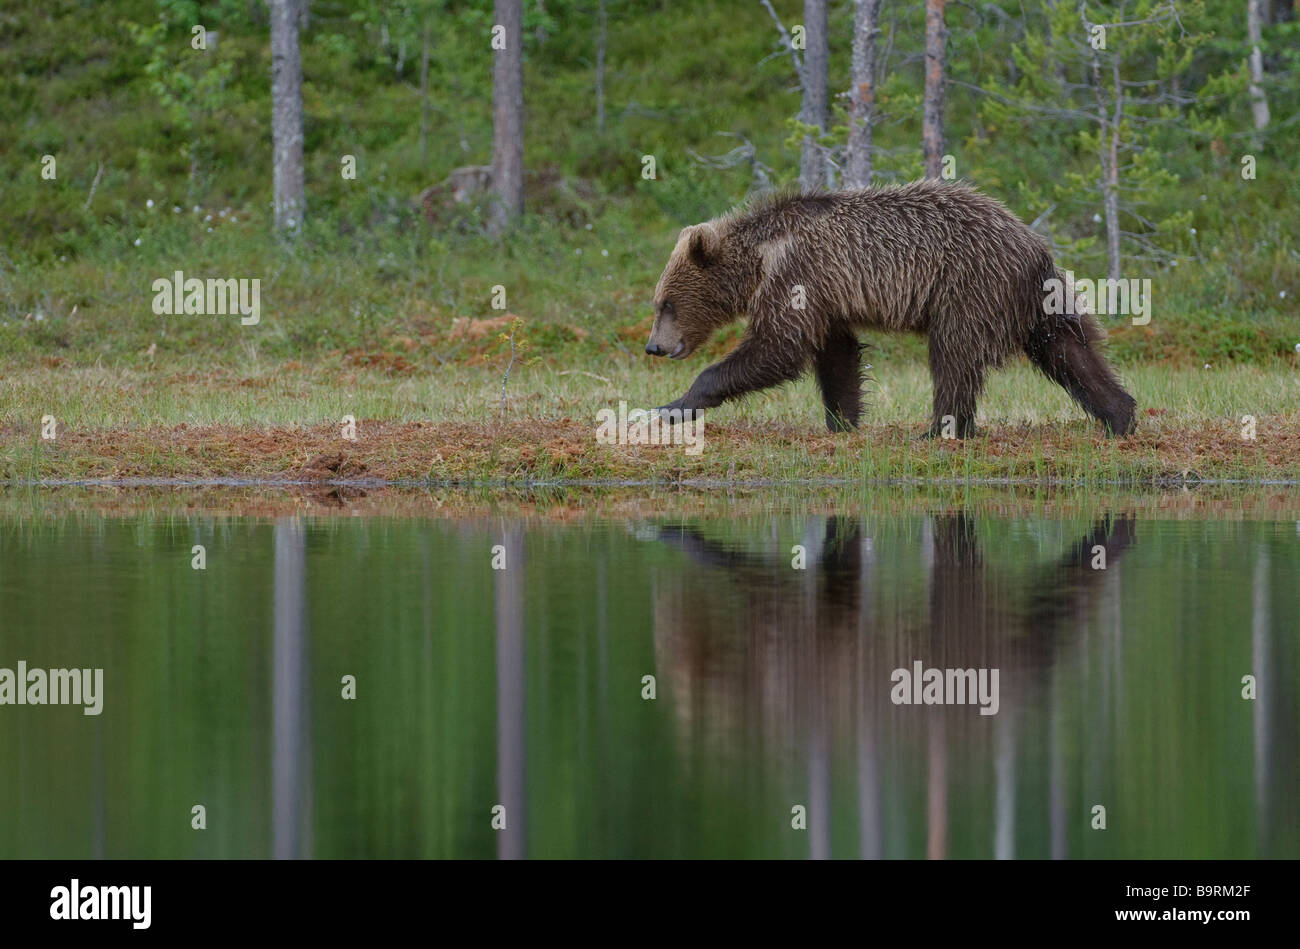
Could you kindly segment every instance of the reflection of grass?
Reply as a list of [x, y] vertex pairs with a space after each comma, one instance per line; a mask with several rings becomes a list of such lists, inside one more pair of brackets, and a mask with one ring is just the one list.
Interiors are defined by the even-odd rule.
[[[982, 436], [966, 443], [916, 441], [929, 414], [929, 372], [913, 361], [879, 360], [870, 391], [869, 425], [855, 436], [832, 436], [823, 431], [816, 389], [808, 379], [705, 415], [705, 449], [696, 457], [672, 447], [597, 445], [596, 412], [626, 399], [630, 408], [655, 406], [680, 394], [701, 367], [621, 357], [573, 372], [553, 361], [514, 370], [505, 420], [499, 420], [501, 368], [493, 364], [394, 374], [362, 366], [252, 363], [244, 373], [223, 369], [161, 372], [46, 367], [8, 372], [2, 381], [5, 409], [0, 419], [0, 476], [19, 479], [124, 476], [371, 476], [383, 478], [473, 480], [649, 479], [654, 480], [940, 479], [1005, 478], [1094, 482], [1190, 478], [1300, 478], [1300, 380], [1291, 370], [1242, 367], [1188, 373], [1141, 365], [1127, 368], [1124, 377], [1143, 409], [1137, 437], [1106, 440], [1059, 389], [1022, 364], [992, 375], [982, 406]], [[39, 441], [38, 421], [45, 413], [57, 417], [60, 437], [53, 443]], [[359, 419], [358, 442], [342, 441], [338, 423], [347, 414]], [[1256, 441], [1240, 438], [1243, 415], [1259, 419]]]
[[809, 483], [718, 489], [712, 486], [672, 485], [546, 485], [505, 488], [495, 483], [463, 487], [443, 486], [341, 487], [328, 485], [191, 487], [179, 492], [172, 486], [136, 486], [129, 490], [68, 486], [55, 490], [25, 486], [0, 488], [0, 517], [26, 517], [37, 511], [50, 515], [93, 512], [100, 516], [207, 516], [274, 517], [301, 514], [317, 517], [401, 517], [473, 519], [519, 518], [529, 524], [621, 519], [640, 524], [685, 517], [723, 519], [717, 523], [733, 523], [740, 518], [832, 515], [898, 518], [925, 512], [959, 509], [980, 517], [1029, 521], [1064, 519], [1077, 522], [1080, 532], [1106, 512], [1125, 512], [1144, 520], [1227, 519], [1281, 521], [1300, 519], [1300, 492], [1290, 485], [1250, 486], [1223, 484], [1170, 488], [942, 482], [886, 490], [866, 481], [850, 485]]

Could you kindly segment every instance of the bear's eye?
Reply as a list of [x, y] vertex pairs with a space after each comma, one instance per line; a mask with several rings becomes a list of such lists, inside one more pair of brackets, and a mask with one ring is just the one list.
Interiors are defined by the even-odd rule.
[[674, 315], [674, 305], [672, 301], [666, 300], [662, 305], [662, 312], [670, 316]]

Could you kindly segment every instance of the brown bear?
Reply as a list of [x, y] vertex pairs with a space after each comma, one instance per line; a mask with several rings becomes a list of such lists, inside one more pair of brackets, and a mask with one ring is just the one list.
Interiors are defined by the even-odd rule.
[[930, 435], [973, 436], [976, 405], [987, 372], [1019, 350], [1116, 435], [1134, 431], [1135, 405], [1097, 349], [1104, 331], [1080, 303], [1072, 308], [1049, 306], [1050, 280], [1063, 280], [1046, 241], [997, 201], [964, 185], [928, 179], [897, 187], [779, 195], [682, 231], [654, 293], [655, 317], [646, 353], [685, 359], [722, 326], [746, 314], [749, 326], [740, 344], [721, 361], [705, 369], [682, 397], [659, 409], [669, 421], [796, 378], [811, 365], [820, 386], [829, 430], [856, 428], [861, 414], [861, 348], [854, 330], [867, 327], [927, 334], [934, 395]]

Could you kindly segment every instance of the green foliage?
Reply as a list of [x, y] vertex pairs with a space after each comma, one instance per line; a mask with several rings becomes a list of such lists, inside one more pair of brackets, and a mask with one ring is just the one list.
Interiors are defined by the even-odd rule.
[[[759, 180], [748, 162], [705, 162], [746, 142], [774, 185], [796, 180], [802, 133], [794, 72], [762, 7], [738, 0], [671, 5], [653, 0], [607, 0], [606, 125], [598, 134], [595, 119], [596, 0], [554, 0], [525, 6], [526, 157], [530, 214], [503, 244], [484, 237], [477, 206], [455, 206], [429, 223], [414, 205], [415, 196], [459, 166], [488, 163], [491, 144], [491, 2], [313, 3], [302, 34], [308, 215], [302, 239], [281, 247], [270, 233], [270, 67], [266, 9], [240, 0], [123, 0], [109, 5], [55, 0], [0, 12], [8, 41], [0, 51], [0, 174], [0, 346], [10, 352], [130, 360], [149, 348], [210, 348], [217, 358], [234, 358], [244, 338], [230, 328], [162, 321], [147, 310], [148, 281], [177, 269], [264, 277], [274, 310], [257, 345], [284, 358], [354, 346], [380, 347], [427, 319], [443, 330], [456, 316], [475, 316], [488, 287], [506, 281], [540, 348], [612, 345], [618, 330], [638, 322], [678, 228], [721, 213], [743, 198]], [[1267, 24], [1262, 45], [1273, 125], [1259, 134], [1250, 125], [1243, 8], [1230, 0], [1178, 0], [1178, 20], [1113, 28], [1105, 56], [1117, 57], [1126, 90], [1121, 179], [1128, 262], [1157, 285], [1156, 338], [1118, 338], [1123, 358], [1198, 359], [1221, 350], [1231, 359], [1274, 358], [1293, 335], [1300, 269], [1293, 214], [1300, 201], [1297, 23]], [[1067, 267], [1094, 272], [1102, 256], [1095, 96], [1077, 5], [949, 5], [947, 137], [960, 175], [1052, 233]], [[880, 183], [907, 180], [920, 174], [923, 9], [887, 3], [883, 13], [874, 164]], [[853, 4], [831, 9], [832, 148], [843, 141]], [[1089, 20], [1124, 23], [1159, 14], [1165, 3], [1089, 4]], [[420, 160], [420, 70], [426, 22], [430, 37], [428, 158]], [[207, 52], [191, 49], [191, 27], [198, 22], [219, 38]], [[40, 158], [57, 157], [58, 179], [40, 179]], [[356, 180], [338, 174], [343, 154], [357, 158]], [[798, 3], [776, 4], [787, 25], [799, 21]], [[656, 158], [656, 180], [641, 178], [645, 155]], [[1258, 163], [1255, 180], [1241, 177], [1246, 153]], [[579, 342], [562, 328], [580, 324], [591, 332]]]

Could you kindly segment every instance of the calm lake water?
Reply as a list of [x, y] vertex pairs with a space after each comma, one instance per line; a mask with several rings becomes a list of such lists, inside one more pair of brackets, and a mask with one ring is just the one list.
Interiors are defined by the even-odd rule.
[[[1300, 857], [1300, 532], [1295, 518], [1164, 517], [1158, 506], [1075, 505], [1009, 513], [919, 499], [840, 508], [831, 500], [723, 504], [685, 515], [669, 493], [594, 516], [563, 500], [540, 514], [441, 510], [388, 515], [373, 503], [364, 514], [227, 516], [170, 509], [105, 512], [93, 503], [48, 505], [40, 493], [0, 508], [0, 669], [102, 668], [102, 713], [85, 716], [81, 706], [0, 704], [0, 857]], [[899, 704], [918, 668], [973, 670], [942, 685], [977, 685], [961, 704]], [[192, 829], [196, 804], [205, 810], [206, 830]], [[1243, 698], [1243, 676], [1254, 676], [1255, 699]]]

